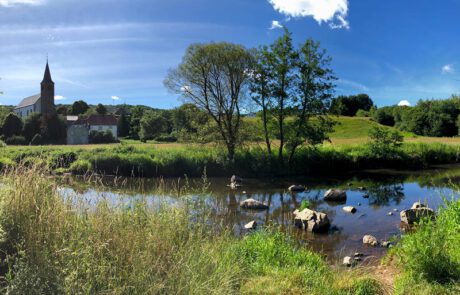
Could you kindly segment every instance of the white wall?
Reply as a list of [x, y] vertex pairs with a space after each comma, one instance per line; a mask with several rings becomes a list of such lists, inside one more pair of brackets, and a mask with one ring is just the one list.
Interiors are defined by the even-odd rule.
[[32, 106], [27, 106], [22, 108], [16, 109], [14, 111], [19, 117], [24, 118], [28, 116], [29, 115], [34, 112], [34, 105], [30, 105]]
[[90, 127], [90, 131], [96, 130], [95, 131], [105, 132], [106, 130], [110, 130], [115, 139], [117, 139], [117, 126], [115, 125], [91, 125]]

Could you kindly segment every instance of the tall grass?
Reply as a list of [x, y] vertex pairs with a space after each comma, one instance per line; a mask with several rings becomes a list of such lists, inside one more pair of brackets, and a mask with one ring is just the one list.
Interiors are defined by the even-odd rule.
[[2, 235], [0, 246], [3, 264], [1, 270], [3, 292], [10, 294], [235, 294], [239, 293], [258, 294], [262, 293], [337, 294], [379, 294], [383, 291], [377, 282], [366, 276], [334, 271], [319, 256], [298, 245], [283, 234], [271, 230], [256, 232], [241, 239], [232, 236], [231, 230], [218, 225], [210, 224], [206, 214], [195, 215], [197, 209], [188, 201], [174, 205], [162, 204], [158, 205], [149, 204], [144, 200], [133, 201], [128, 207], [123, 203], [116, 205], [96, 196], [92, 203], [77, 196], [63, 197], [59, 192], [58, 185], [42, 167], [18, 167], [8, 171], [3, 177], [3, 184], [0, 190], [0, 224]]
[[398, 246], [392, 252], [392, 256], [398, 257], [399, 265], [403, 269], [404, 274], [397, 283], [396, 289], [398, 294], [460, 294], [460, 200], [454, 201], [446, 201], [445, 207], [443, 207], [437, 217], [436, 221], [426, 220], [419, 225], [414, 232], [404, 236]]

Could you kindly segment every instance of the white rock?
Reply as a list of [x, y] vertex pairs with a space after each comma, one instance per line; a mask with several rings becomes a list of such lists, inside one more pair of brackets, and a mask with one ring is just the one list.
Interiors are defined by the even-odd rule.
[[256, 229], [257, 225], [256, 221], [252, 221], [248, 223], [244, 226], [244, 228], [249, 230], [254, 229]]
[[354, 207], [352, 206], [346, 206], [344, 208], [343, 206], [343, 210], [346, 212], [355, 214], [354, 213], [358, 210]]
[[377, 240], [374, 236], [370, 235], [365, 235], [363, 238], [363, 243], [369, 245], [373, 246], [377, 246], [378, 245], [378, 241]]

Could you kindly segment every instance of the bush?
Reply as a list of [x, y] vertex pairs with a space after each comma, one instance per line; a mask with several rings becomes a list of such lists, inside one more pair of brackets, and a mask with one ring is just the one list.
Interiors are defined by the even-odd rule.
[[402, 146], [404, 138], [398, 131], [376, 126], [372, 128], [369, 132], [369, 136], [371, 140], [369, 144], [371, 152], [375, 154], [376, 156], [381, 157], [385, 157], [392, 156], [392, 154], [396, 153], [398, 149]]
[[156, 141], [161, 142], [177, 142], [177, 140], [178, 140], [176, 136], [167, 134], [163, 134], [155, 138]]
[[370, 115], [369, 111], [361, 110], [361, 109], [357, 111], [356, 116], [359, 117], [369, 117]]
[[89, 135], [89, 142], [92, 144], [96, 144], [113, 143], [117, 142], [112, 133], [110, 130], [106, 130], [105, 132], [92, 130]]
[[22, 136], [14, 136], [7, 138], [5, 141], [7, 145], [27, 145], [26, 139]]
[[74, 174], [78, 175], [82, 175], [87, 173], [93, 171], [93, 169], [92, 165], [89, 161], [85, 160], [77, 160], [71, 164], [69, 170]]

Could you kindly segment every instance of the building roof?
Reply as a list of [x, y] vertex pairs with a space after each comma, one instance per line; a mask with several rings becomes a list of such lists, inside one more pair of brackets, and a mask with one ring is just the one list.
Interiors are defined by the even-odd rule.
[[105, 125], [117, 125], [117, 118], [113, 115], [91, 115], [87, 118], [86, 122], [87, 120], [88, 125], [92, 126]]
[[48, 60], [46, 66], [45, 70], [44, 77], [42, 81], [42, 83], [51, 83], [55, 84], [54, 83], [52, 80], [49, 67]]
[[15, 108], [16, 109], [22, 108], [25, 107], [32, 105], [33, 105], [40, 99], [41, 95], [39, 94], [37, 94], [23, 99]]

